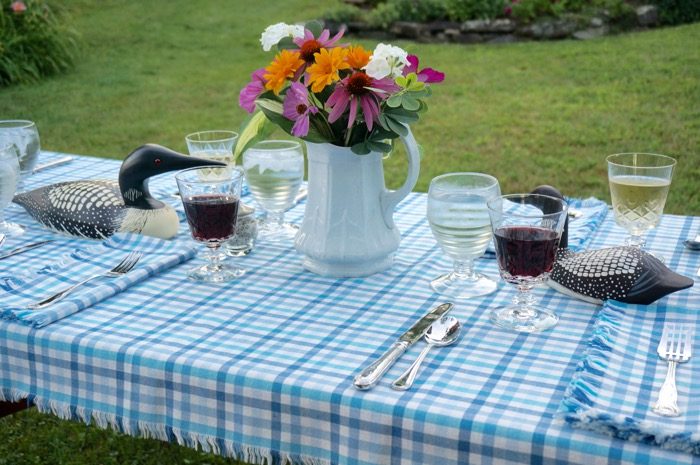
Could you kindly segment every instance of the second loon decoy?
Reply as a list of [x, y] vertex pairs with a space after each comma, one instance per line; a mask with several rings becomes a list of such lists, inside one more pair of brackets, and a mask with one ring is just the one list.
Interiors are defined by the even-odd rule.
[[147, 183], [150, 177], [167, 172], [200, 166], [213, 165], [226, 166], [222, 163], [184, 155], [158, 145], [147, 144], [138, 148], [128, 155], [121, 165], [118, 180], [84, 180], [57, 183], [15, 195], [13, 201], [23, 207], [35, 219], [52, 230], [74, 236], [99, 239], [108, 237], [117, 232], [132, 232], [165, 239], [176, 236], [179, 226], [179, 220], [176, 212], [171, 206], [154, 198], [150, 193]]

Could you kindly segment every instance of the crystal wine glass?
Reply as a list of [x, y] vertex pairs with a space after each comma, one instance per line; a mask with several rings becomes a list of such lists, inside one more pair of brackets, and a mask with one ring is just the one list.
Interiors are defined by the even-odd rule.
[[24, 230], [20, 225], [6, 221], [4, 215], [4, 211], [11, 201], [16, 191], [20, 175], [20, 168], [17, 147], [13, 144], [5, 144], [4, 146], [0, 145], [0, 233], [9, 236], [18, 236], [23, 234]]
[[615, 219], [617, 224], [627, 230], [630, 235], [626, 240], [626, 245], [643, 247], [645, 242], [644, 237], [647, 231], [657, 226], [660, 222], [670, 186], [676, 160], [668, 156], [648, 153], [621, 153], [608, 156], [606, 160], [608, 164], [608, 176]]
[[0, 147], [11, 143], [16, 146], [19, 153], [19, 162], [21, 178], [24, 179], [31, 175], [38, 161], [40, 150], [40, 142], [38, 130], [34, 122], [26, 120], [2, 120], [0, 123]]
[[433, 280], [430, 285], [434, 291], [451, 298], [467, 298], [489, 294], [497, 289], [497, 282], [491, 278], [474, 271], [474, 260], [484, 253], [491, 239], [491, 229], [487, 201], [500, 195], [500, 188], [497, 179], [490, 175], [478, 173], [450, 173], [434, 178], [430, 184], [428, 198], [427, 216], [433, 235], [443, 250], [453, 261], [453, 270]]
[[239, 168], [231, 167], [214, 169], [213, 165], [188, 169], [180, 172], [175, 176], [191, 233], [195, 241], [202, 242], [207, 246], [207, 256], [208, 262], [189, 271], [188, 276], [192, 280], [208, 282], [226, 282], [241, 276], [245, 273], [244, 269], [223, 262], [226, 256], [219, 250], [222, 243], [234, 235], [239, 205], [243, 173]]
[[304, 170], [304, 162], [302, 148], [298, 141], [271, 140], [261, 142], [246, 150], [243, 155], [243, 165], [248, 186], [252, 195], [261, 208], [267, 213], [265, 220], [261, 223], [258, 232], [258, 239], [270, 241], [285, 241], [292, 240], [298, 231], [298, 226], [284, 222], [284, 212], [294, 205], [294, 201], [303, 180]]
[[530, 291], [537, 285], [546, 281], [556, 259], [559, 243], [567, 215], [568, 207], [565, 201], [559, 198], [535, 194], [514, 194], [494, 198], [488, 202], [497, 260], [501, 276], [504, 281], [517, 286], [518, 294], [513, 298], [512, 305], [495, 309], [491, 314], [491, 319], [495, 324], [508, 329], [524, 332], [537, 332], [552, 328], [558, 321], [557, 315], [551, 311], [539, 307]]

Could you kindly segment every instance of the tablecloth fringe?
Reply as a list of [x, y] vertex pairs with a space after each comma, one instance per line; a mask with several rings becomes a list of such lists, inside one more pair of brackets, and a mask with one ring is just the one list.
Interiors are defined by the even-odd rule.
[[80, 407], [75, 407], [62, 402], [32, 396], [28, 393], [20, 390], [1, 388], [0, 393], [0, 401], [18, 402], [29, 398], [41, 413], [49, 413], [66, 420], [78, 420], [88, 424], [93, 424], [103, 429], [111, 429], [130, 436], [156, 439], [171, 443], [173, 436], [179, 445], [227, 457], [253, 464], [268, 465], [330, 465], [330, 461], [304, 455], [283, 453], [264, 448], [242, 445], [229, 440], [223, 440], [207, 435], [186, 432], [176, 428], [169, 428], [164, 425], [141, 421], [127, 421], [115, 415]]
[[626, 440], [659, 446], [664, 449], [700, 455], [700, 433], [694, 434], [667, 429], [650, 422], [636, 419], [623, 415], [611, 415], [595, 408], [594, 403], [603, 382], [610, 354], [613, 350], [614, 338], [619, 329], [620, 313], [606, 304], [600, 311], [594, 326], [593, 333], [583, 357], [577, 368], [560, 405], [557, 415], [573, 427], [593, 431]]

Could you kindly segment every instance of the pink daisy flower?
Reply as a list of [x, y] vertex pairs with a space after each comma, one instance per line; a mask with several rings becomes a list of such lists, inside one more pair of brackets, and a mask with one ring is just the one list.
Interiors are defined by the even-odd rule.
[[356, 119], [359, 105], [362, 110], [363, 118], [370, 132], [380, 113], [380, 102], [399, 89], [391, 78], [374, 79], [362, 71], [358, 71], [338, 82], [333, 92], [326, 102], [331, 110], [329, 114], [329, 122], [334, 123], [344, 114], [349, 104], [348, 128], [352, 127]]
[[431, 68], [425, 68], [419, 71], [418, 70], [419, 60], [417, 56], [413, 55], [408, 55], [409, 65], [403, 68], [403, 74], [404, 76], [412, 72], [416, 73], [419, 81], [427, 83], [438, 83], [443, 81], [445, 76], [444, 73], [438, 71]]
[[27, 6], [26, 5], [23, 1], [18, 0], [11, 3], [10, 8], [15, 14], [19, 14], [22, 13], [27, 10]]
[[283, 114], [286, 118], [295, 122], [292, 128], [292, 135], [299, 137], [303, 137], [308, 134], [310, 121], [309, 122], [310, 114], [317, 114], [319, 109], [309, 102], [309, 94], [307, 88], [302, 84], [298, 82], [293, 82], [288, 89], [283, 105]]
[[300, 58], [305, 61], [306, 65], [302, 67], [302, 69], [315, 62], [315, 54], [320, 52], [321, 47], [326, 49], [334, 47], [343, 34], [343, 31], [338, 32], [334, 37], [330, 38], [330, 31], [325, 29], [321, 32], [318, 38], [315, 38], [312, 32], [305, 28], [304, 37], [298, 37], [293, 39], [294, 43], [299, 47]]
[[249, 113], [254, 113], [256, 106], [255, 101], [265, 90], [265, 78], [264, 80], [265, 69], [263, 68], [254, 71], [251, 75], [252, 81], [242, 89], [239, 95], [239, 105]]

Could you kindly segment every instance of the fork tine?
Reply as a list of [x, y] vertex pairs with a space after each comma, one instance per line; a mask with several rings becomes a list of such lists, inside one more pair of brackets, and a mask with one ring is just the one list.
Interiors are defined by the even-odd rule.
[[132, 255], [128, 261], [122, 268], [122, 273], [126, 273], [132, 269], [140, 259], [141, 258], [141, 254], [137, 252], [133, 252]]
[[135, 252], [131, 252], [118, 264], [114, 267], [111, 271], [115, 273], [120, 273], [120, 274], [128, 272], [136, 263], [140, 258], [140, 253]]

